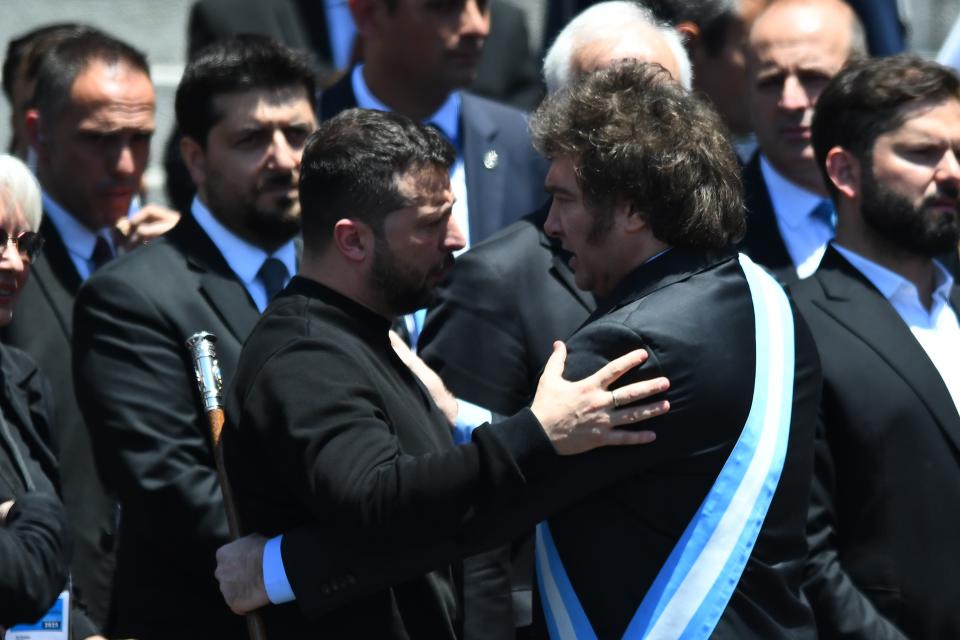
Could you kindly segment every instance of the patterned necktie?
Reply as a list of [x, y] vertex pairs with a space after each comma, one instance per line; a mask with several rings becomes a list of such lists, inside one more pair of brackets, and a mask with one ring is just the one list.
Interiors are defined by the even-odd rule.
[[287, 278], [288, 272], [286, 266], [278, 258], [268, 257], [263, 263], [258, 273], [258, 278], [265, 287], [268, 302], [272, 300], [282, 289]]
[[836, 213], [831, 199], [827, 198], [820, 201], [820, 203], [811, 211], [810, 216], [812, 218], [820, 221], [827, 225], [832, 229], [836, 227]]
[[98, 235], [93, 252], [90, 259], [93, 264], [94, 271], [96, 271], [108, 262], [114, 257], [114, 253], [107, 240], [103, 237]]

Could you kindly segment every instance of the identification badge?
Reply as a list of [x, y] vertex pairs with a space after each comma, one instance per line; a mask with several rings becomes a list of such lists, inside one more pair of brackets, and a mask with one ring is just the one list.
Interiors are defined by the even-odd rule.
[[38, 621], [32, 624], [23, 624], [12, 627], [5, 633], [5, 640], [68, 640], [70, 604], [70, 590], [65, 590], [59, 596], [49, 611]]

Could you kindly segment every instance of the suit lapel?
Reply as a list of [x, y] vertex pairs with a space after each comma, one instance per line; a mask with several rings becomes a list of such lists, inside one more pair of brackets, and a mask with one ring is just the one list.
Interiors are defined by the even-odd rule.
[[[904, 381], [917, 395], [938, 423], [949, 441], [960, 451], [960, 415], [938, 371], [894, 308], [861, 273], [830, 246], [815, 276], [826, 293], [826, 302], [814, 301], [826, 313], [872, 348]], [[950, 297], [955, 309], [960, 301], [960, 295], [955, 287]]]
[[179, 223], [169, 234], [170, 241], [180, 246], [187, 260], [188, 268], [198, 273], [200, 292], [241, 344], [246, 339], [259, 317], [259, 313], [244, 285], [238, 279], [217, 248], [191, 215], [185, 214]]
[[506, 174], [509, 169], [509, 160], [498, 146], [499, 126], [478, 104], [479, 99], [463, 92], [461, 110], [462, 154], [463, 158], [468, 200], [470, 236], [472, 244], [490, 236], [503, 226], [503, 201], [506, 191]]
[[59, 233], [53, 223], [45, 216], [41, 224], [41, 232], [45, 240], [42, 255], [31, 268], [31, 279], [49, 300], [57, 320], [61, 325], [66, 336], [72, 336], [72, 324], [73, 304], [82, 282], [70, 257], [67, 249]]
[[755, 153], [744, 169], [743, 176], [746, 204], [748, 212], [747, 223], [747, 231], [742, 247], [754, 261], [779, 273], [790, 271], [795, 275], [795, 270], [778, 227], [769, 192], [760, 168], [759, 153]]
[[56, 458], [50, 449], [48, 443], [44, 442], [35, 429], [28, 405], [28, 400], [23, 388], [25, 380], [23, 371], [12, 368], [5, 363], [10, 360], [4, 347], [0, 346], [0, 356], [4, 361], [1, 384], [4, 397], [5, 406], [10, 410], [10, 414], [5, 414], [8, 421], [15, 424], [21, 437], [30, 450], [34, 457], [55, 482], [58, 477], [57, 464]]
[[357, 107], [357, 101], [352, 88], [352, 70], [348, 70], [340, 80], [330, 87], [322, 92], [319, 103], [320, 118], [321, 122], [327, 120], [347, 109]]

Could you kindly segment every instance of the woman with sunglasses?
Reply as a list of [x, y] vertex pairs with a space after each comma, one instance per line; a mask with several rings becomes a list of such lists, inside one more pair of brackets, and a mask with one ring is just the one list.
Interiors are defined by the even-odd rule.
[[[22, 351], [0, 344], [0, 638], [6, 626], [35, 622], [47, 613], [67, 586], [72, 543], [64, 509], [58, 494], [57, 462], [51, 442], [54, 426], [51, 421], [52, 401], [49, 387], [31, 359]], [[42, 245], [42, 238], [37, 234], [42, 210], [39, 186], [26, 166], [11, 155], [1, 155], [0, 160], [0, 327], [6, 326], [12, 319], [17, 298], [28, 277], [30, 265]], [[71, 638], [87, 638], [96, 632], [76, 606], [70, 606]]]

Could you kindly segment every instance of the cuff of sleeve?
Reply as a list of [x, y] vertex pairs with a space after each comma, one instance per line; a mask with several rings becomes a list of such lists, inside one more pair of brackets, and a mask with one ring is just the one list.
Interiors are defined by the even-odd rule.
[[519, 470], [528, 478], [546, 469], [558, 459], [558, 455], [535, 415], [526, 407], [513, 416], [502, 421], [485, 425], [474, 433], [474, 442], [485, 437], [481, 432], [493, 435], [510, 453]]
[[269, 600], [274, 604], [280, 604], [293, 601], [296, 599], [287, 577], [283, 564], [281, 549], [282, 535], [269, 539], [264, 548], [262, 571], [265, 589]]
[[480, 425], [488, 422], [492, 422], [493, 417], [491, 411], [462, 399], [457, 398], [458, 412], [456, 421], [453, 427], [453, 436], [455, 444], [462, 444], [470, 442], [473, 430]]

